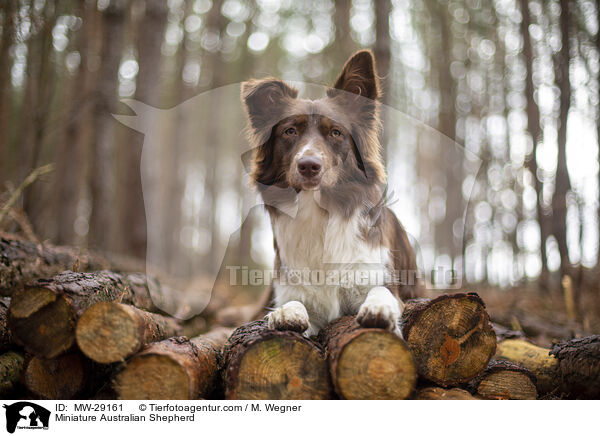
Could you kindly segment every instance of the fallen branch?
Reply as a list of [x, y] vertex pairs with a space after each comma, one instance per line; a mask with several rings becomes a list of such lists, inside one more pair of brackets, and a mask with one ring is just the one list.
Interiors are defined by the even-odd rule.
[[34, 169], [25, 179], [11, 194], [7, 201], [0, 210], [0, 225], [26, 188], [33, 183], [41, 176], [50, 172], [54, 169], [54, 164], [49, 164], [38, 168]]

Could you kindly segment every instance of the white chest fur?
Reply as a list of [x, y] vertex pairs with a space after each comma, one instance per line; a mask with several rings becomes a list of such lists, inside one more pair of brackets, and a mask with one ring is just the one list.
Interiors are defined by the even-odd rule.
[[[290, 301], [300, 301], [305, 305], [314, 328], [318, 330], [330, 321], [346, 314], [355, 314], [371, 288], [383, 285], [385, 274], [390, 262], [389, 250], [383, 246], [365, 241], [361, 234], [361, 226], [365, 225], [359, 213], [349, 219], [327, 211], [321, 208], [318, 203], [318, 192], [303, 191], [297, 196], [298, 206], [295, 218], [284, 214], [273, 217], [272, 224], [282, 266], [282, 270], [301, 274], [299, 280], [293, 282], [287, 277], [281, 277], [275, 281], [275, 304], [280, 306]], [[312, 273], [323, 274], [319, 276]]]

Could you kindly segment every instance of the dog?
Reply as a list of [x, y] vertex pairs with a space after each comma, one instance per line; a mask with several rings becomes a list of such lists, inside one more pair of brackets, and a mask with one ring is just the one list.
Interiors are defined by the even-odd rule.
[[[380, 112], [380, 86], [373, 55], [369, 50], [362, 50], [351, 56], [332, 87], [328, 88], [325, 98], [311, 100], [298, 98], [298, 91], [281, 80], [273, 78], [255, 79], [243, 83], [241, 97], [249, 122], [249, 140], [254, 148], [250, 180], [262, 196], [271, 221], [274, 237], [276, 275], [271, 287], [275, 307], [267, 316], [269, 328], [301, 332], [308, 336], [314, 336], [331, 321], [345, 315], [355, 315], [360, 326], [382, 328], [399, 333], [399, 323], [404, 305], [402, 299], [414, 296], [416, 285], [406, 273], [416, 273], [415, 256], [404, 229], [394, 214], [386, 205], [386, 178], [379, 137], [381, 129]], [[368, 276], [369, 280], [356, 280], [360, 277]], [[408, 280], [398, 280], [399, 273]], [[315, 275], [326, 276], [316, 280]]]

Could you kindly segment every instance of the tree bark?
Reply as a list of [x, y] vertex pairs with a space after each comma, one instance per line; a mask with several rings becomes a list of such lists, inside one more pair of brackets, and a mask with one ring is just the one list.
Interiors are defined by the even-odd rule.
[[392, 10], [392, 4], [391, 0], [385, 0], [374, 3], [376, 20], [375, 29], [376, 33], [374, 49], [374, 53], [377, 64], [377, 72], [379, 77], [384, 79], [383, 81], [381, 102], [384, 107], [383, 114], [384, 128], [381, 135], [382, 145], [382, 155], [385, 163], [387, 163], [387, 158], [389, 151], [390, 132], [392, 128], [388, 122], [386, 126], [385, 115], [390, 112], [385, 108], [390, 105], [391, 99], [392, 80], [390, 76], [391, 52], [391, 39], [389, 26]]
[[561, 0], [560, 26], [562, 47], [555, 60], [555, 67], [556, 83], [560, 91], [560, 106], [557, 137], [558, 147], [557, 165], [555, 179], [555, 191], [552, 200], [553, 217], [552, 222], [553, 233], [557, 241], [561, 258], [561, 276], [568, 272], [570, 264], [568, 253], [566, 224], [567, 206], [567, 195], [571, 188], [570, 180], [567, 168], [566, 159], [567, 124], [571, 98], [571, 89], [569, 69], [570, 59], [569, 0]]
[[18, 384], [25, 365], [25, 358], [22, 353], [15, 351], [8, 351], [0, 356], [0, 395], [5, 395], [11, 392], [16, 386]]
[[536, 378], [532, 372], [519, 365], [503, 360], [491, 360], [484, 372], [473, 380], [469, 384], [473, 392], [487, 399], [528, 400], [532, 400], [537, 399]]
[[9, 296], [31, 281], [45, 277], [51, 277], [63, 271], [75, 268], [82, 271], [101, 270], [109, 267], [109, 262], [97, 255], [81, 250], [68, 247], [60, 247], [42, 244], [11, 238], [5, 238], [0, 233], [0, 295]]
[[424, 377], [444, 387], [451, 386], [470, 381], [486, 368], [496, 349], [496, 338], [483, 302], [476, 293], [444, 295], [432, 300], [420, 299], [407, 301], [402, 320], [402, 328], [403, 336], [414, 354], [419, 374]]
[[2, 59], [0, 66], [0, 132], [4, 132], [0, 136], [0, 159], [2, 163], [0, 179], [0, 186], [3, 186], [5, 181], [11, 178], [14, 161], [11, 157], [10, 137], [12, 132], [10, 127], [9, 118], [11, 117], [12, 87], [10, 74], [12, 65], [11, 58], [9, 54], [14, 41], [16, 24], [16, 12], [18, 4], [18, 0], [8, 0], [1, 6], [3, 20], [2, 25], [2, 32], [0, 46], [0, 59]]
[[[145, 12], [139, 25], [137, 45], [138, 53], [139, 72], [137, 76], [135, 99], [153, 106], [159, 105], [160, 91], [160, 77], [161, 51], [167, 19], [168, 7], [166, 2], [162, 0], [151, 0], [145, 2]], [[121, 153], [124, 171], [124, 188], [120, 200], [122, 200], [120, 230], [123, 237], [124, 251], [128, 254], [141, 258], [146, 256], [147, 227], [142, 187], [140, 166], [142, 149], [143, 135], [135, 134], [137, 139], [127, 146]], [[173, 229], [166, 229], [169, 236]], [[151, 128], [141, 129], [148, 132]]]
[[146, 399], [165, 400], [183, 399], [188, 400], [203, 398], [211, 394], [217, 386], [221, 359], [221, 350], [231, 330], [219, 328], [206, 334], [190, 339], [183, 337], [172, 338], [152, 344], [130, 360], [124, 370], [119, 373], [115, 379], [114, 384], [115, 389], [121, 399], [133, 399], [142, 400]]
[[525, 61], [526, 69], [525, 91], [527, 102], [526, 108], [527, 114], [528, 131], [532, 140], [532, 152], [526, 157], [526, 165], [533, 177], [536, 194], [536, 208], [537, 218], [540, 229], [540, 251], [542, 266], [540, 283], [544, 289], [547, 285], [547, 279], [548, 271], [546, 249], [546, 242], [550, 234], [549, 221], [549, 216], [545, 213], [543, 205], [543, 184], [540, 178], [539, 170], [536, 158], [537, 154], [538, 145], [542, 138], [542, 132], [540, 124], [540, 113], [539, 108], [534, 98], [535, 88], [533, 81], [533, 61], [534, 57], [529, 32], [529, 27], [531, 23], [528, 0], [521, 0], [521, 11], [522, 17], [520, 30], [523, 40], [523, 56]]
[[108, 271], [93, 273], [77, 273], [68, 271], [49, 279], [40, 279], [13, 295], [9, 309], [9, 325], [15, 341], [24, 346], [29, 353], [49, 358], [53, 358], [69, 350], [75, 342], [75, 322], [87, 308], [98, 302], [105, 301], [113, 301], [131, 304], [147, 310], [156, 309], [150, 295], [150, 285], [159, 289], [159, 283], [150, 283], [150, 279], [142, 275], [122, 275]]
[[226, 399], [266, 400], [285, 399], [330, 399], [332, 395], [327, 364], [319, 345], [296, 332], [272, 330], [267, 328], [265, 320], [248, 323], [234, 331], [224, 348], [224, 382]]
[[94, 74], [89, 68], [90, 58], [97, 54], [94, 49], [94, 33], [97, 11], [94, 6], [81, 2], [78, 12], [82, 20], [82, 25], [76, 37], [77, 50], [80, 55], [80, 63], [70, 86], [70, 104], [67, 111], [67, 118], [65, 128], [64, 144], [58, 149], [56, 173], [61, 175], [56, 179], [57, 209], [57, 228], [56, 241], [61, 244], [74, 244], [76, 237], [74, 226], [77, 215], [77, 208], [84, 184], [84, 178], [87, 132], [91, 123], [92, 94]]
[[411, 352], [405, 342], [395, 334], [386, 330], [370, 328], [361, 328], [356, 322], [354, 316], [347, 316], [334, 321], [319, 333], [319, 340], [326, 347], [328, 358], [330, 374], [337, 395], [343, 399], [406, 399], [411, 395], [416, 383], [417, 376], [415, 363]]
[[175, 319], [152, 313], [124, 304], [106, 301], [97, 303], [87, 309], [77, 321], [76, 332], [76, 339], [80, 350], [89, 358], [96, 362], [105, 364], [121, 361], [140, 351], [143, 347], [152, 342], [157, 342], [181, 334], [181, 326]]
[[600, 399], [600, 335], [595, 335], [561, 342], [553, 347], [550, 352], [558, 361], [558, 366], [560, 377], [560, 382], [561, 390], [569, 395], [570, 398], [585, 399]]
[[126, 9], [126, 2], [122, 0], [112, 0], [106, 10], [102, 12], [102, 36], [101, 65], [98, 77], [93, 114], [93, 136], [89, 158], [89, 176], [92, 210], [89, 222], [88, 242], [90, 246], [105, 249], [110, 248], [110, 242], [107, 236], [111, 230], [113, 210], [112, 202], [113, 198], [114, 153], [113, 146], [115, 121], [111, 115], [115, 110], [118, 97], [118, 71], [120, 66]]

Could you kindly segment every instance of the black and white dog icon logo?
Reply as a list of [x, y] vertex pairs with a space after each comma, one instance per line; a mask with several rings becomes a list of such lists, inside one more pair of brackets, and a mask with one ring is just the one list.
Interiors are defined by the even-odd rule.
[[16, 428], [23, 429], [48, 429], [51, 412], [43, 407], [31, 402], [23, 401], [8, 405], [4, 405], [6, 417], [6, 428], [9, 433], [14, 433]]

